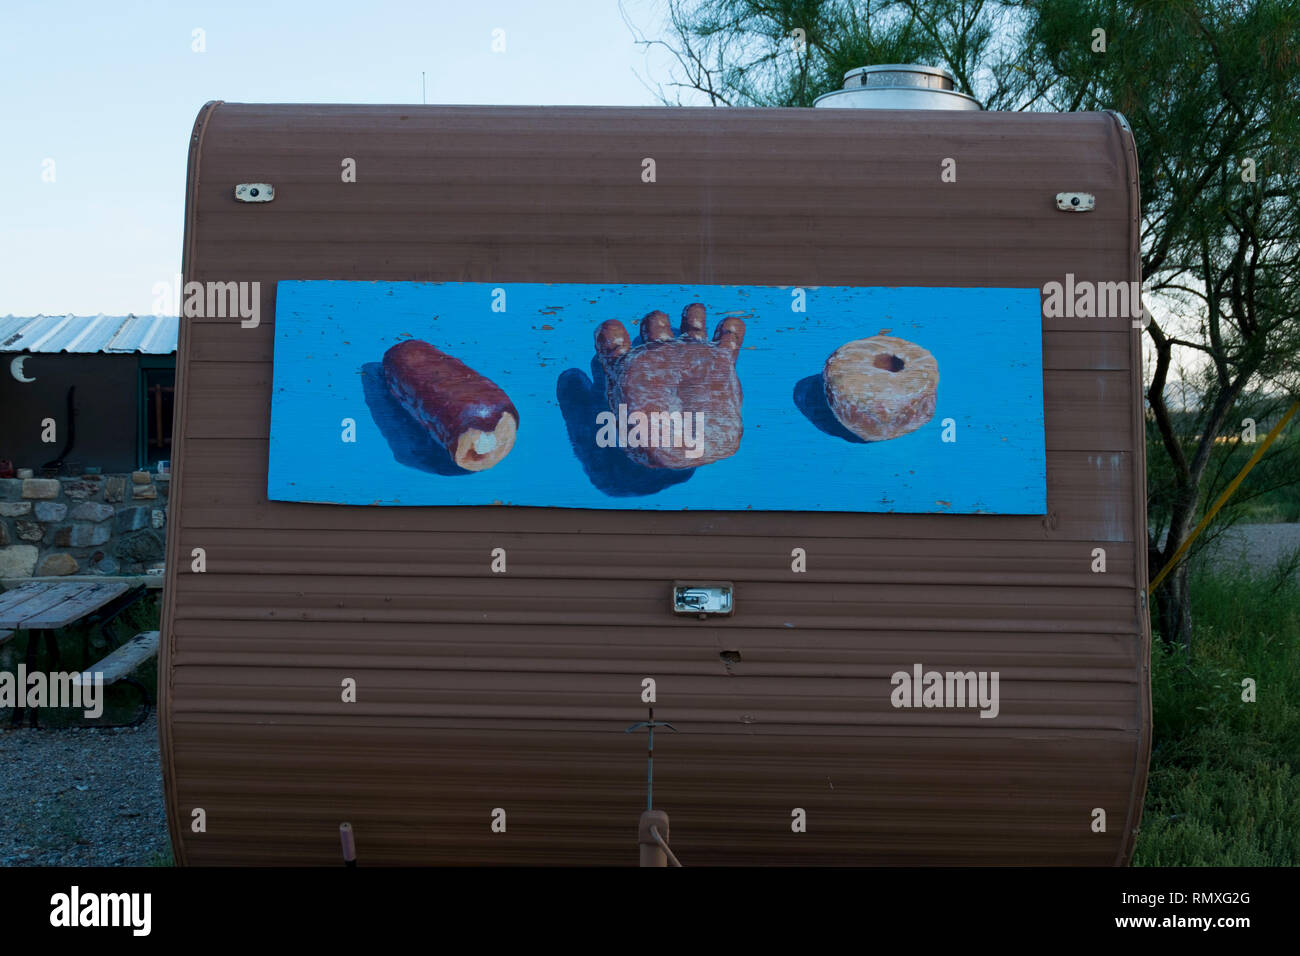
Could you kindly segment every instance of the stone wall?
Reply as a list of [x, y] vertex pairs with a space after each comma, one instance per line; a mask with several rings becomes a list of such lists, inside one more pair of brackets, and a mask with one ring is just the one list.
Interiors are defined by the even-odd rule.
[[0, 578], [79, 574], [136, 575], [163, 563], [167, 504], [171, 475], [137, 471], [125, 474], [85, 475], [75, 478], [0, 478]]

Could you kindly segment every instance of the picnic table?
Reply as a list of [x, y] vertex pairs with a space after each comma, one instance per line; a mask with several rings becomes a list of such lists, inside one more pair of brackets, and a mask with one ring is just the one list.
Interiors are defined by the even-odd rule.
[[[40, 639], [44, 638], [49, 669], [56, 670], [60, 659], [56, 631], [84, 620], [100, 625], [108, 643], [115, 643], [112, 628], [113, 619], [146, 593], [146, 587], [118, 581], [95, 582], [83, 581], [34, 580], [0, 595], [0, 631], [27, 631], [26, 664], [29, 672], [33, 671]], [[11, 721], [14, 726], [21, 724], [24, 708], [17, 706]], [[31, 726], [36, 727], [36, 714], [34, 708], [30, 716]]]

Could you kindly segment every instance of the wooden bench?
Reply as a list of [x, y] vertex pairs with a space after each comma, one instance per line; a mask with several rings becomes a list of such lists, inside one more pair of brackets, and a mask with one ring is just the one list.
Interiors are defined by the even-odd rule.
[[140, 633], [113, 651], [107, 656], [75, 677], [74, 683], [81, 686], [92, 684], [98, 674], [105, 687], [121, 682], [130, 683], [140, 691], [143, 697], [141, 713], [128, 725], [136, 725], [144, 721], [152, 710], [153, 696], [144, 685], [130, 676], [138, 667], [158, 653], [160, 632], [155, 630]]
[[[39, 643], [44, 642], [46, 653], [45, 667], [51, 672], [60, 672], [58, 631], [81, 621], [100, 626], [107, 641], [112, 642], [113, 634], [108, 626], [115, 617], [146, 593], [146, 586], [122, 580], [92, 580], [68, 581], [57, 578], [33, 578], [0, 593], [0, 629], [27, 633], [26, 665], [29, 673], [34, 672]], [[15, 706], [10, 723], [20, 727], [26, 710], [33, 728], [38, 726], [37, 709]], [[10, 650], [0, 645], [0, 660], [9, 661], [12, 655]], [[89, 647], [85, 646], [83, 659], [89, 656]]]

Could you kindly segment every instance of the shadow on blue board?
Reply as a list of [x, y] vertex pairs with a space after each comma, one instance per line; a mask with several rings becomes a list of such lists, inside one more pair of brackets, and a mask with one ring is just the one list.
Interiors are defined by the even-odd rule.
[[578, 368], [571, 368], [562, 373], [557, 382], [557, 396], [572, 448], [588, 478], [597, 489], [612, 497], [629, 497], [650, 495], [687, 480], [694, 474], [694, 469], [677, 470], [648, 468], [631, 460], [623, 449], [616, 447], [601, 447], [597, 445], [597, 414], [609, 410], [603, 370], [598, 360], [592, 359], [590, 378]]
[[387, 442], [396, 461], [419, 470], [446, 476], [468, 475], [473, 473], [456, 465], [451, 456], [399, 403], [388, 388], [380, 362], [369, 362], [360, 368], [365, 401], [377, 426]]
[[835, 416], [826, 399], [822, 372], [797, 381], [793, 393], [793, 401], [800, 411], [813, 425], [826, 434], [854, 443], [866, 444], [866, 440], [854, 434], [844, 427]]

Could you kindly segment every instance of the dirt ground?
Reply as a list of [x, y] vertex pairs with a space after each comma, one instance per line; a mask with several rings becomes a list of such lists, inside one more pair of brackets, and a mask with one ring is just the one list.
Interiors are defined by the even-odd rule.
[[160, 768], [156, 713], [138, 727], [100, 730], [86, 729], [0, 729], [0, 866], [162, 866], [170, 862], [170, 847], [165, 816]]
[[1217, 570], [1231, 570], [1243, 565], [1257, 573], [1272, 572], [1280, 561], [1300, 548], [1300, 523], [1274, 523], [1270, 524], [1241, 524], [1227, 530], [1206, 549], [1205, 559]]

